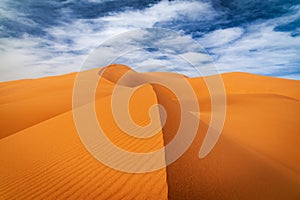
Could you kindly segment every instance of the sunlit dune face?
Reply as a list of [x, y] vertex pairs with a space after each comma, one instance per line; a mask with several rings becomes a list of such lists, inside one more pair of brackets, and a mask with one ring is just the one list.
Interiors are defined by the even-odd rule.
[[[132, 199], [136, 198], [145, 199], [295, 199], [299, 198], [300, 177], [299, 142], [300, 82], [241, 73], [222, 74], [227, 96], [226, 120], [220, 138], [210, 153], [205, 158], [199, 159], [199, 153], [211, 121], [212, 103], [207, 86], [203, 78], [188, 78], [183, 76], [165, 73], [153, 73], [141, 75], [132, 71], [128, 79], [124, 79], [119, 86], [119, 91], [130, 94], [128, 109], [133, 122], [141, 128], [148, 126], [155, 115], [162, 129], [152, 136], [134, 129], [129, 133], [120, 128], [114, 115], [115, 111], [111, 108], [112, 94], [119, 80], [131, 68], [115, 65], [109, 67], [99, 81], [95, 88], [94, 100], [85, 104], [83, 100], [72, 110], [72, 90], [76, 74], [40, 79], [0, 83], [0, 94], [7, 94], [0, 97], [1, 124], [0, 157], [3, 162], [0, 166], [0, 197], [7, 199], [14, 197], [18, 199], [69, 199]], [[130, 173], [114, 169], [99, 161], [83, 143], [74, 119], [74, 109], [88, 109], [90, 105], [94, 106], [97, 122], [104, 131], [106, 137], [116, 146], [129, 152], [142, 153], [152, 152], [163, 148], [174, 140], [181, 121], [180, 100], [190, 102], [190, 96], [179, 100], [171, 89], [158, 84], [143, 83], [143, 76], [161, 77], [175, 82], [181, 79], [187, 80], [195, 92], [200, 110], [193, 116], [200, 116], [195, 138], [185, 152], [175, 161], [167, 166], [166, 162], [174, 156], [168, 151], [163, 151], [157, 161], [164, 162], [165, 166], [157, 170], [145, 173]], [[119, 158], [119, 165], [132, 170], [151, 169], [150, 162], [128, 162], [127, 157]], [[165, 123], [160, 119], [163, 114], [159, 109], [148, 112], [154, 104], [161, 104], [167, 116]], [[116, 154], [107, 148], [104, 156], [113, 160]], [[92, 118], [87, 115], [81, 118], [91, 127]], [[99, 69], [80, 73], [92, 74], [99, 78]], [[98, 140], [92, 140], [96, 151], [102, 143]], [[88, 80], [84, 85], [89, 86]], [[139, 139], [138, 134], [144, 136]]]

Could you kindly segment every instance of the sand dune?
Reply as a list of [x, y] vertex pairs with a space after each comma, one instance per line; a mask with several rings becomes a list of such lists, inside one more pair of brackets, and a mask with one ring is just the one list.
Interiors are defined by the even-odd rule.
[[[300, 193], [300, 123], [300, 82], [243, 73], [228, 73], [222, 75], [227, 97], [227, 113], [223, 131], [218, 143], [207, 157], [199, 159], [198, 154], [210, 122], [211, 112], [210, 94], [203, 78], [191, 78], [171, 73], [136, 73], [126, 66], [113, 65], [103, 70], [96, 69], [80, 73], [103, 74], [96, 91], [95, 101], [79, 105], [75, 109], [85, 109], [90, 105], [95, 105], [97, 118], [106, 135], [114, 144], [130, 152], [143, 153], [157, 150], [170, 143], [175, 136], [180, 123], [180, 105], [174, 94], [169, 89], [155, 84], [145, 83], [144, 78], [151, 76], [170, 80], [175, 84], [184, 78], [191, 84], [197, 96], [197, 101], [200, 106], [200, 121], [196, 138], [186, 152], [174, 163], [164, 168], [151, 172], [138, 174], [122, 172], [108, 167], [94, 158], [87, 150], [81, 141], [76, 129], [72, 108], [73, 86], [77, 73], [39, 79], [15, 81], [0, 83], [0, 191], [0, 199], [250, 199], [300, 199]], [[116, 123], [110, 108], [113, 91], [121, 77], [128, 72], [128, 78], [123, 80], [120, 85], [120, 91], [126, 93], [134, 91], [129, 104], [130, 113], [134, 122], [143, 127], [151, 122], [148, 111], [151, 105], [158, 103], [163, 105], [168, 115], [165, 126], [155, 136], [140, 139], [127, 135]], [[193, 100], [190, 96], [185, 96], [181, 101], [189, 102]], [[162, 158], [166, 160], [172, 155], [166, 151]], [[153, 114], [159, 118], [161, 114], [157, 109]], [[133, 162], [133, 166], [138, 169], [144, 167]], [[135, 129], [129, 129], [133, 133], [140, 133]], [[91, 119], [86, 117], [86, 123], [90, 123]], [[86, 80], [86, 87], [89, 87], [89, 80]], [[108, 150], [107, 155], [115, 155]]]
[[[73, 119], [72, 111], [65, 112], [4, 138], [0, 142], [0, 157], [2, 161], [0, 168], [1, 173], [0, 194], [3, 199], [64, 199], [68, 198], [75, 199], [132, 199], [137, 197], [143, 199], [167, 199], [166, 169], [162, 169], [151, 173], [141, 174], [133, 174], [117, 171], [103, 165], [89, 154], [78, 137]], [[109, 132], [108, 136], [114, 141], [122, 147], [130, 151], [143, 152], [147, 152], [163, 146], [162, 133], [157, 134], [156, 137], [149, 141], [137, 141], [133, 138], [129, 137], [122, 137], [121, 131], [109, 121], [107, 128]], [[156, 103], [156, 99], [149, 90], [149, 85], [139, 89], [132, 101], [133, 107], [139, 106], [139, 108], [135, 108], [136, 115], [140, 117], [144, 115], [142, 107], [147, 105], [143, 98], [147, 94], [147, 102], [152, 104]], [[102, 107], [109, 101], [109, 97], [105, 97], [96, 102], [96, 106]], [[111, 120], [108, 116], [102, 116], [104, 121]], [[101, 109], [100, 112], [106, 112]]]

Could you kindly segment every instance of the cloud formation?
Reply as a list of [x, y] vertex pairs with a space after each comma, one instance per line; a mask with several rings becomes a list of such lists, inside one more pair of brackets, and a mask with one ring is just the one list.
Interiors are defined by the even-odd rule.
[[[291, 5], [287, 3], [280, 8], [278, 3], [273, 7], [278, 13], [259, 14], [272, 5], [258, 2], [256, 6], [251, 3], [246, 4], [235, 1], [231, 4], [225, 5], [223, 1], [138, 1], [100, 1], [96, 0], [90, 1], [79, 1], [75, 2], [71, 0], [63, 1], [24, 1], [22, 4], [5, 0], [0, 3], [1, 16], [0, 37], [0, 57], [1, 61], [0, 74], [0, 81], [56, 75], [78, 71], [91, 51], [105, 41], [122, 33], [140, 28], [165, 28], [177, 31], [197, 41], [211, 56], [220, 72], [241, 71], [294, 79], [300, 79], [300, 61], [299, 57], [300, 51], [299, 47], [300, 41], [297, 26], [300, 16], [299, 5], [295, 4]], [[161, 55], [161, 52], [149, 52], [139, 59], [131, 59], [130, 64], [135, 65], [153, 66], [164, 65], [178, 65], [175, 60]], [[173, 44], [181, 49], [189, 49], [193, 48], [180, 40], [174, 40]], [[190, 76], [189, 71], [182, 66], [173, 66]], [[247, 12], [259, 6], [258, 15]], [[140, 41], [135, 45], [143, 47], [145, 41]], [[163, 46], [171, 44], [159, 43]], [[153, 53], [152, 57], [144, 57]]]

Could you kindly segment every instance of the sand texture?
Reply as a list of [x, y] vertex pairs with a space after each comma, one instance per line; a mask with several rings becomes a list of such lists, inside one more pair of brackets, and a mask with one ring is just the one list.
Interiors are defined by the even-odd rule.
[[[102, 78], [95, 90], [94, 100], [90, 102], [83, 101], [72, 108], [72, 98], [75, 80], [78, 73], [67, 74], [61, 76], [5, 82], [0, 84], [0, 199], [229, 199], [300, 199], [300, 81], [288, 80], [243, 73], [227, 73], [221, 75], [226, 92], [226, 117], [222, 133], [215, 147], [205, 158], [200, 159], [198, 155], [211, 119], [211, 101], [208, 89], [203, 78], [189, 78], [175, 73], [138, 73], [123, 65], [112, 65], [104, 69], [95, 69], [81, 73], [101, 74]], [[90, 105], [94, 106], [97, 119], [108, 139], [117, 146], [129, 152], [142, 153], [152, 152], [161, 149], [172, 141], [180, 124], [181, 118], [180, 102], [168, 88], [144, 81], [145, 77], [154, 77], [158, 80], [164, 79], [176, 84], [184, 80], [190, 84], [196, 95], [200, 110], [193, 113], [200, 116], [196, 136], [189, 148], [177, 161], [166, 167], [148, 173], [128, 173], [113, 169], [100, 162], [90, 154], [82, 142], [74, 121], [74, 109], [87, 109]], [[149, 110], [153, 104], [162, 104], [167, 114], [167, 118], [164, 127], [151, 137], [145, 138], [137, 138], [127, 134], [115, 121], [111, 107], [112, 93], [118, 84], [120, 93], [133, 93], [129, 102], [129, 112], [134, 122], [142, 127], [150, 123]], [[146, 161], [142, 164], [132, 161], [132, 168], [138, 170], [147, 167], [152, 160]], [[159, 162], [168, 161], [172, 154], [162, 151]], [[153, 116], [160, 120], [161, 112], [157, 109], [153, 109]], [[179, 100], [187, 102], [194, 100], [189, 95]], [[130, 128], [131, 134], [144, 134], [134, 128]], [[106, 155], [114, 157], [114, 152], [108, 149]], [[120, 81], [121, 77], [127, 73], [129, 78]], [[82, 119], [90, 123], [90, 115]], [[87, 79], [86, 88], [90, 87]]]

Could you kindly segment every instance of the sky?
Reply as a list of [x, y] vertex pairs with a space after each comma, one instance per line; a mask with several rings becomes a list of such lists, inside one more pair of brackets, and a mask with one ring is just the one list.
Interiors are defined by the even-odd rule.
[[[219, 73], [230, 72], [245, 72], [283, 78], [300, 80], [300, 0], [191, 0], [169, 1], [147, 0], [26, 0], [19, 1], [12, 0], [0, 0], [0, 81], [5, 81], [50, 76], [79, 71], [94, 49], [115, 38], [120, 39], [112, 43], [118, 46], [118, 42], [122, 43], [122, 38], [132, 34], [136, 29], [155, 28], [161, 28], [173, 31], [181, 36], [197, 42], [201, 48], [200, 52], [209, 55]], [[136, 47], [149, 48], [144, 51], [144, 56], [135, 56], [139, 59], [123, 60], [124, 64], [136, 65], [141, 64], [150, 66], [154, 64], [157, 71], [161, 70], [159, 66], [166, 65], [173, 65], [176, 72], [181, 72], [193, 77], [193, 72], [188, 70], [188, 66], [181, 64], [172, 56], [167, 56], [159, 50], [153, 51], [151, 40], [140, 40], [135, 41]], [[195, 56], [195, 51], [191, 51], [194, 47], [180, 38], [169, 45], [182, 49], [181, 55]], [[140, 50], [139, 54], [130, 53], [126, 56], [142, 55]], [[211, 64], [204, 67], [210, 68]]]

